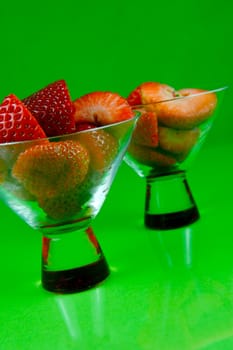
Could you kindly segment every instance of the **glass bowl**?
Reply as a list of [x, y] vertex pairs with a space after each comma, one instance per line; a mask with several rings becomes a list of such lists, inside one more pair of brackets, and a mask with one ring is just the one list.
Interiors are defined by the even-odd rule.
[[145, 226], [151, 229], [167, 230], [188, 225], [199, 219], [200, 215], [197, 205], [187, 180], [187, 172], [206, 139], [208, 133], [219, 110], [226, 87], [197, 93], [192, 93], [186, 96], [140, 105], [135, 105], [131, 107], [135, 110], [140, 111], [141, 115], [138, 121], [127, 152], [124, 159], [129, 166], [141, 177], [145, 179], [146, 183], [146, 193], [144, 217]]

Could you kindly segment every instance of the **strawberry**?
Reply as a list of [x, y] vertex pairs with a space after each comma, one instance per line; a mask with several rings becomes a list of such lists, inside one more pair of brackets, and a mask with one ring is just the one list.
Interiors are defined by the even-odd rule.
[[69, 94], [68, 88], [64, 80], [60, 80], [50, 84], [28, 97], [23, 99], [23, 102], [35, 117], [45, 132], [47, 136], [56, 136], [64, 134], [71, 133], [75, 132], [74, 107]]
[[118, 149], [118, 144], [116, 140], [112, 135], [101, 129], [97, 129], [90, 132], [83, 132], [78, 135], [78, 139], [88, 150], [90, 155], [91, 161], [91, 166], [94, 170], [101, 171], [105, 169], [110, 165], [117, 153]]
[[85, 203], [93, 197], [93, 193], [98, 185], [101, 179], [97, 179], [89, 174], [88, 174], [83, 182], [70, 190], [50, 198], [40, 197], [39, 196], [38, 201], [39, 205], [50, 218], [57, 220], [68, 219], [68, 218], [79, 214], [81, 209], [85, 206]]
[[130, 93], [130, 94], [127, 98], [128, 103], [131, 105], [140, 105], [142, 104], [141, 91], [141, 85], [137, 87]]
[[175, 154], [188, 154], [192, 148], [196, 143], [200, 134], [200, 129], [196, 128], [188, 130], [179, 130], [171, 128], [160, 126], [159, 127], [158, 131], [159, 135], [159, 147], [165, 151], [165, 152], [169, 152]]
[[92, 123], [88, 122], [78, 122], [80, 123], [76, 123], [76, 131], [79, 132], [77, 131], [82, 131], [90, 129], [96, 128], [96, 125]]
[[46, 136], [43, 130], [35, 118], [19, 99], [12, 93], [5, 98], [0, 106], [0, 143], [7, 143], [12, 142], [29, 140], [45, 138]]
[[157, 102], [171, 99], [175, 97], [176, 96], [176, 92], [173, 87], [170, 86], [166, 84], [162, 84], [157, 82], [144, 82], [133, 90], [129, 95], [127, 99], [130, 105], [133, 105], [148, 104]]
[[97, 126], [100, 126], [123, 121], [124, 120], [132, 118], [134, 114], [131, 108], [126, 99], [115, 93], [109, 92], [93, 92], [82, 96], [74, 101], [75, 112], [74, 114], [76, 123], [83, 122], [88, 122], [93, 123]]
[[0, 184], [2, 184], [5, 180], [7, 176], [7, 166], [3, 159], [0, 158]]
[[57, 220], [67, 219], [67, 218], [71, 217], [79, 212], [81, 207], [80, 205], [79, 198], [74, 190], [72, 189], [71, 191], [65, 192], [57, 196], [50, 198], [39, 197], [38, 200], [39, 205], [47, 214], [50, 218]]
[[129, 147], [128, 150], [129, 155], [135, 160], [140, 163], [145, 165], [150, 166], [157, 168], [169, 168], [175, 165], [176, 161], [176, 159], [170, 155], [164, 153], [159, 151], [159, 150], [151, 148], [144, 146], [138, 145], [133, 142], [131, 142]]
[[153, 147], [157, 147], [158, 145], [158, 125], [157, 116], [155, 112], [146, 112], [142, 114], [137, 123], [135, 129], [133, 133], [133, 141], [138, 144], [144, 146]]
[[89, 154], [85, 147], [76, 141], [68, 140], [69, 141], [50, 142], [33, 146], [29, 148], [24, 152], [20, 154], [13, 168], [12, 173], [15, 178], [33, 195], [37, 197], [49, 198], [60, 195], [71, 190], [83, 182], [87, 174], [89, 166]]
[[157, 110], [158, 118], [160, 123], [171, 128], [180, 129], [191, 129], [199, 125], [213, 115], [215, 109], [217, 104], [217, 97], [215, 93], [210, 93], [206, 90], [191, 88], [186, 88], [178, 91], [179, 96], [185, 98], [180, 98], [176, 100], [169, 102], [159, 104], [159, 110]]
[[[148, 111], [153, 111], [157, 113], [158, 121], [161, 124], [171, 128], [180, 129], [191, 129], [198, 125], [212, 115], [215, 109], [217, 101], [216, 95], [204, 90], [193, 88], [189, 88], [178, 90], [176, 90], [169, 85], [156, 82], [145, 82], [134, 89], [129, 95], [127, 99], [130, 105], [145, 105], [144, 108]], [[181, 98], [183, 97], [189, 97], [187, 98]]]

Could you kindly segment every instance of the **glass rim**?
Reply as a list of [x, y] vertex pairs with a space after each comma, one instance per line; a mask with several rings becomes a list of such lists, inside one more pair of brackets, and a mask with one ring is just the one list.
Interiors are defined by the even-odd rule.
[[0, 143], [0, 148], [2, 147], [15, 145], [24, 144], [34, 144], [34, 143], [47, 140], [48, 141], [54, 141], [58, 140], [61, 141], [70, 137], [74, 137], [76, 135], [84, 133], [94, 132], [94, 131], [106, 129], [115, 127], [135, 120], [136, 121], [140, 116], [140, 111], [138, 111], [131, 109], [134, 114], [131, 118], [127, 119], [114, 123], [98, 126], [88, 129], [73, 132], [73, 133], [62, 134], [62, 135], [51, 136], [40, 138], [35, 139], [18, 141], [6, 142]]
[[226, 86], [224, 86], [215, 89], [200, 91], [202, 92], [194, 93], [189, 95], [183, 96], [177, 96], [173, 98], [162, 100], [154, 102], [147, 103], [134, 105], [131, 106], [133, 110], [137, 111], [138, 108], [142, 108], [145, 106], [160, 104], [175, 101], [182, 100], [191, 98], [195, 97], [209, 94], [214, 93], [220, 92], [228, 89], [230, 87]]

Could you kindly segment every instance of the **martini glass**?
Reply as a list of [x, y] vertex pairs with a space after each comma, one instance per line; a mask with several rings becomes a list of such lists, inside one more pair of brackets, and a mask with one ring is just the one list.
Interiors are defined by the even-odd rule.
[[45, 139], [10, 143], [0, 145], [0, 199], [26, 222], [32, 228], [42, 233], [42, 286], [49, 291], [59, 293], [70, 293], [82, 291], [91, 288], [105, 279], [110, 274], [106, 259], [91, 226], [93, 220], [100, 210], [107, 195], [115, 175], [122, 160], [128, 146], [138, 116], [136, 112], [134, 117], [125, 121], [101, 127], [86, 130], [67, 135]]
[[[134, 131], [127, 153], [124, 158], [126, 162], [138, 175], [146, 180], [146, 189], [144, 217], [144, 225], [151, 229], [165, 230], [178, 228], [191, 224], [200, 218], [200, 214], [196, 203], [187, 179], [187, 173], [193, 160], [197, 155], [203, 144], [217, 114], [226, 88], [215, 89], [162, 101], [132, 107], [141, 112], [141, 116]], [[208, 109], [205, 103], [209, 104]]]

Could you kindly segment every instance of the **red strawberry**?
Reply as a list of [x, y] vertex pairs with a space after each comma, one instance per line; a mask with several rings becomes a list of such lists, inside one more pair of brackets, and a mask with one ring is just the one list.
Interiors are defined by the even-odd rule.
[[[215, 93], [208, 93], [204, 90], [193, 88], [184, 89], [176, 91], [174, 88], [166, 84], [155, 82], [145, 82], [134, 89], [129, 95], [127, 99], [130, 105], [136, 105], [145, 104], [145, 109], [148, 111], [154, 111], [157, 115], [159, 124], [161, 124], [171, 128], [180, 129], [191, 129], [199, 124], [213, 114], [217, 101]], [[176, 98], [177, 97], [185, 97], [189, 95], [189, 98]], [[205, 94], [201, 94], [202, 92], [206, 92]], [[162, 101], [162, 103], [157, 103]]]
[[33, 146], [29, 148], [24, 152], [20, 154], [13, 168], [12, 173], [15, 178], [32, 194], [37, 197], [49, 198], [61, 195], [63, 193], [68, 192], [83, 182], [87, 174], [89, 166], [89, 154], [85, 147], [78, 142], [67, 140], [68, 141], [50, 142]]
[[11, 94], [5, 98], [0, 106], [0, 143], [5, 143], [12, 142], [29, 140], [45, 138], [46, 136], [43, 130], [35, 118], [19, 99], [15, 95]]
[[40, 206], [47, 214], [50, 218], [57, 220], [59, 220], [71, 217], [79, 212], [81, 207], [79, 198], [75, 190], [73, 188], [73, 190], [66, 192], [60, 194], [59, 196], [50, 198], [46, 198], [42, 197], [38, 198], [38, 202]]
[[133, 141], [137, 144], [144, 146], [153, 147], [157, 147], [159, 138], [158, 137], [158, 125], [157, 116], [155, 112], [144, 112], [139, 119], [136, 125], [136, 127], [133, 133]]
[[179, 130], [171, 128], [161, 126], [160, 125], [158, 129], [159, 141], [159, 147], [165, 152], [169, 152], [175, 154], [185, 154], [187, 155], [192, 148], [196, 143], [200, 134], [200, 130], [199, 128], [195, 128], [188, 130]]
[[98, 185], [100, 181], [96, 180], [96, 182], [91, 176], [87, 175], [84, 181], [80, 184], [79, 184], [71, 190], [65, 191], [61, 193], [54, 197], [48, 198], [42, 196], [38, 198], [38, 204], [50, 218], [57, 220], [67, 219], [75, 215], [79, 215], [86, 202], [92, 197], [93, 197], [93, 193]]
[[176, 161], [176, 159], [170, 155], [159, 151], [158, 149], [148, 147], [139, 145], [133, 142], [131, 142], [128, 149], [128, 152], [130, 156], [131, 157], [138, 162], [145, 165], [154, 167], [155, 168], [169, 168], [175, 165]]
[[158, 106], [157, 113], [159, 122], [164, 125], [171, 128], [180, 129], [191, 129], [199, 125], [213, 115], [215, 109], [217, 104], [217, 97], [215, 93], [210, 93], [206, 90], [193, 88], [187, 88], [178, 91], [179, 97], [187, 97], [185, 98], [181, 98], [170, 102], [162, 103]]
[[130, 105], [135, 105], [155, 103], [155, 102], [167, 100], [174, 98], [177, 94], [174, 88], [166, 84], [162, 84], [157, 82], [145, 82], [140, 85], [133, 90], [129, 95], [127, 99]]
[[96, 128], [96, 125], [92, 123], [88, 122], [80, 122], [76, 124], [76, 131], [82, 131], [90, 129]]
[[107, 168], [112, 162], [117, 153], [118, 149], [118, 145], [117, 141], [113, 136], [102, 129], [97, 130], [93, 130], [92, 132], [88, 132], [80, 133], [78, 137], [79, 142], [88, 150], [91, 160], [90, 166], [94, 169], [98, 171], [102, 171], [107, 169]]
[[0, 158], [0, 184], [2, 184], [4, 182], [7, 175], [7, 166], [3, 159]]
[[60, 80], [50, 84], [28, 97], [22, 100], [24, 103], [36, 118], [41, 126], [44, 130], [47, 136], [56, 136], [64, 134], [71, 133], [75, 132], [74, 107], [69, 94], [68, 88], [64, 80]]
[[130, 93], [130, 94], [127, 99], [128, 103], [131, 105], [138, 105], [142, 104], [141, 91], [141, 85], [137, 87]]
[[131, 108], [126, 99], [115, 93], [109, 92], [93, 92], [82, 96], [74, 101], [75, 112], [74, 116], [75, 116], [76, 123], [83, 122], [88, 122], [93, 123], [98, 126], [110, 124], [122, 121], [128, 119], [132, 118], [134, 114]]

